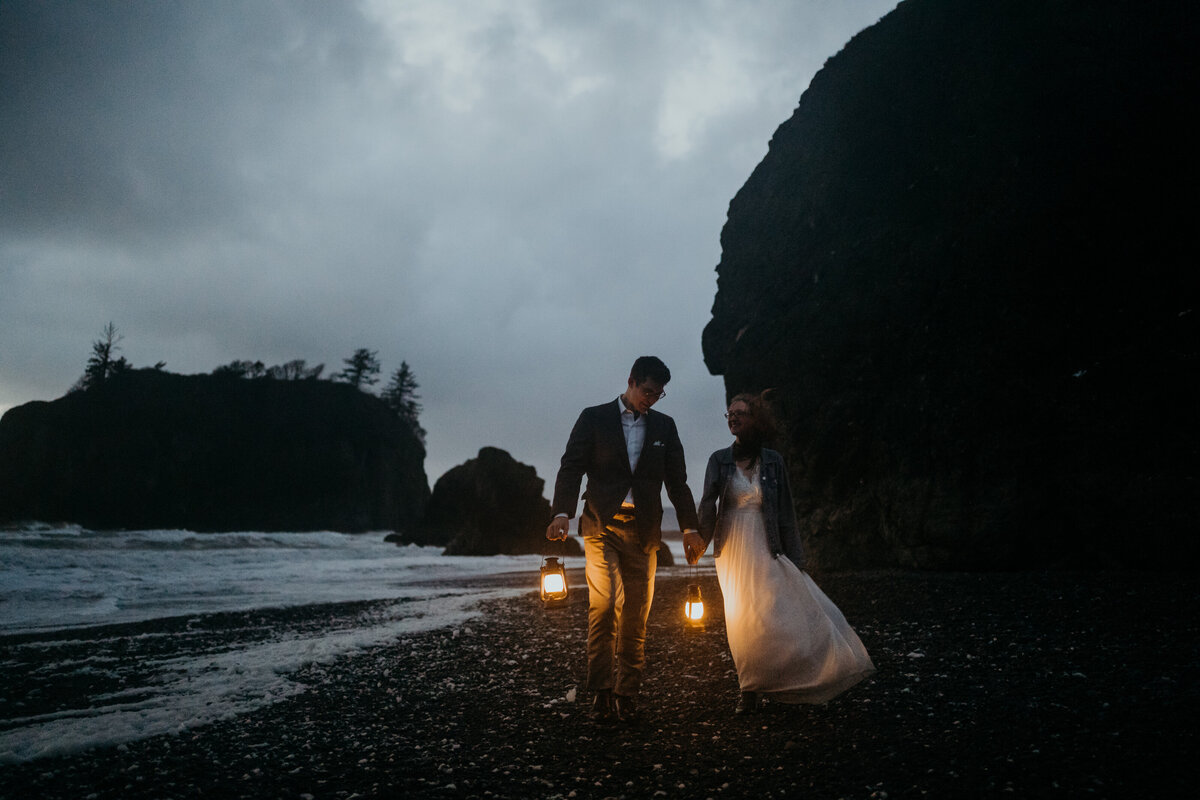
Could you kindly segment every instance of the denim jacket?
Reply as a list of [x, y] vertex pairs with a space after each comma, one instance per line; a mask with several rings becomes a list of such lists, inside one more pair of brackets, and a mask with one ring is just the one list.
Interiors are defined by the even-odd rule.
[[[760, 457], [760, 473], [763, 496], [762, 510], [768, 545], [774, 558], [782, 554], [803, 570], [805, 561], [803, 547], [798, 531], [787, 472], [781, 455], [776, 451], [764, 448]], [[727, 518], [722, 513], [726, 503], [725, 492], [729, 480], [736, 468], [731, 447], [714, 452], [710, 457], [706, 470], [703, 493], [699, 508], [699, 532], [707, 544], [715, 541], [713, 548], [714, 558], [720, 554], [728, 528]]]

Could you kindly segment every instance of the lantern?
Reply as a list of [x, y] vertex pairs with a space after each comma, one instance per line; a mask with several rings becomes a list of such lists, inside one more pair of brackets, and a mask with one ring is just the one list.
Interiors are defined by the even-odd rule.
[[550, 607], [565, 604], [569, 595], [566, 579], [565, 566], [557, 557], [546, 557], [543, 561], [540, 571], [540, 597], [546, 607]]
[[684, 611], [685, 623], [688, 629], [701, 629], [704, 625], [704, 605], [699, 584], [689, 584], [687, 594]]

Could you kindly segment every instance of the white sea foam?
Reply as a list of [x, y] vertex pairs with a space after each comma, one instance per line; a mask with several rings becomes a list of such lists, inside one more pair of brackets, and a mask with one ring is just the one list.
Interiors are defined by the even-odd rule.
[[[516, 595], [528, 590], [510, 588], [483, 592], [443, 593], [431, 598], [389, 606], [383, 623], [244, 644], [225, 651], [192, 652], [139, 661], [136, 672], [150, 677], [113, 693], [91, 696], [89, 705], [27, 717], [9, 718], [0, 734], [0, 764], [76, 752], [100, 746], [116, 745], [154, 735], [178, 734], [201, 725], [241, 714], [304, 691], [306, 687], [289, 678], [295, 671], [313, 664], [326, 664], [349, 653], [395, 641], [399, 636], [461, 624], [473, 617], [480, 600]], [[93, 670], [122, 672], [122, 664], [97, 665], [60, 663], [45, 668], [76, 673]]]
[[[33, 526], [25, 530], [0, 532], [0, 635], [30, 635], [29, 640], [9, 640], [10, 670], [31, 663], [30, 679], [49, 695], [57, 682], [92, 674], [108, 677], [106, 692], [73, 698], [70, 707], [22, 716], [22, 697], [0, 709], [0, 763], [9, 763], [181, 731], [251, 710], [304, 690], [288, 676], [302, 667], [389, 642], [410, 633], [463, 624], [474, 615], [481, 600], [535, 591], [538, 556], [444, 557], [438, 547], [400, 547], [383, 541], [383, 534], [293, 533], [198, 534], [186, 531], [95, 532], [76, 527]], [[318, 630], [231, 630], [216, 638], [179, 633], [114, 633], [94, 626], [184, 616], [201, 620], [208, 614], [366, 600], [393, 601], [356, 617], [344, 615]], [[467, 588], [462, 578], [527, 572], [529, 588]], [[149, 655], [114, 657], [122, 648], [143, 645], [155, 638]]]
[[[26, 710], [21, 697], [0, 707], [0, 763], [11, 763], [180, 732], [258, 708], [306, 690], [291, 676], [307, 665], [329, 663], [341, 656], [391, 642], [412, 633], [462, 625], [477, 614], [481, 600], [535, 592], [539, 556], [446, 557], [435, 547], [399, 547], [383, 541], [383, 534], [257, 533], [200, 534], [187, 531], [96, 532], [77, 527], [34, 526], [0, 532], [0, 636], [22, 635], [3, 643], [9, 653], [5, 671], [26, 670], [22, 679], [57, 697], [57, 685], [80, 685], [79, 676], [95, 676], [101, 688], [50, 711]], [[207, 615], [366, 600], [385, 601], [362, 612], [342, 611], [316, 621], [302, 615], [276, 629], [254, 624], [205, 625]], [[509, 574], [529, 576], [528, 587], [492, 588], [469, 579]], [[99, 629], [99, 625], [139, 623], [171, 617], [188, 618], [156, 630]], [[682, 543], [671, 541], [677, 563], [682, 563]], [[583, 567], [582, 557], [568, 558], [568, 568]]]
[[94, 532], [75, 527], [0, 532], [0, 634], [54, 630], [87, 625], [136, 622], [170, 616], [360, 600], [397, 599], [413, 596], [412, 583], [509, 573], [537, 572], [537, 556], [445, 557], [434, 547], [400, 547], [383, 541], [383, 534], [295, 533], [263, 533], [199, 534], [187, 531]]

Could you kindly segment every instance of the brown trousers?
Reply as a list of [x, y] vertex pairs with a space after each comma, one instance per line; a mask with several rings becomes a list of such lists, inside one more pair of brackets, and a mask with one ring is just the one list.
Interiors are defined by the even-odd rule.
[[645, 665], [645, 638], [647, 621], [653, 597], [658, 548], [645, 552], [633, 523], [614, 521], [598, 536], [585, 536], [586, 576], [589, 590], [588, 657], [587, 689], [592, 690], [610, 689], [622, 696], [637, 696]]

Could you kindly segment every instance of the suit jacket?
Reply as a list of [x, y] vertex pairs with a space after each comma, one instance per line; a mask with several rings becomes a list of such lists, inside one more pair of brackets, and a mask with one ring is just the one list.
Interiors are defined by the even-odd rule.
[[661, 543], [662, 491], [664, 485], [683, 529], [699, 529], [693, 495], [687, 485], [684, 453], [673, 418], [652, 409], [647, 412], [645, 438], [636, 471], [631, 471], [618, 402], [614, 401], [584, 409], [573, 428], [561, 461], [555, 485], [552, 513], [575, 517], [582, 478], [587, 475], [584, 512], [579, 525], [583, 537], [601, 534], [631, 489], [636, 510], [636, 524], [643, 546], [648, 549]]

